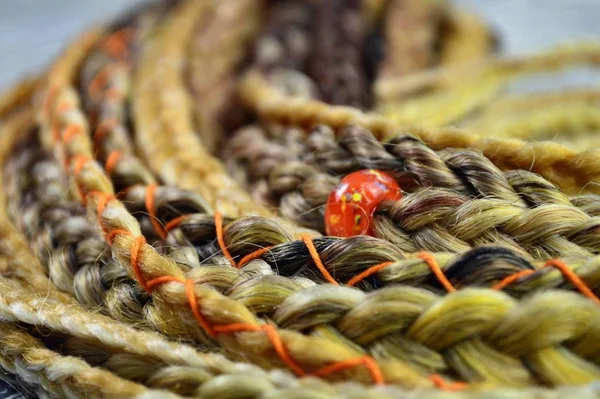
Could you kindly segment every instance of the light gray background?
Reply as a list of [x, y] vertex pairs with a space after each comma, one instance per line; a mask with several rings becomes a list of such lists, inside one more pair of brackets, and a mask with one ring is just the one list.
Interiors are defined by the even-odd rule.
[[[32, 73], [44, 67], [68, 41], [91, 25], [110, 18], [125, 9], [139, 3], [144, 0], [0, 0], [0, 90], [7, 87], [11, 82], [28, 73]], [[600, 24], [597, 19], [600, 14], [600, 0], [453, 0], [457, 5], [479, 13], [501, 33], [504, 51], [511, 53], [521, 53], [549, 47], [558, 43], [576, 39], [589, 38], [600, 39]]]

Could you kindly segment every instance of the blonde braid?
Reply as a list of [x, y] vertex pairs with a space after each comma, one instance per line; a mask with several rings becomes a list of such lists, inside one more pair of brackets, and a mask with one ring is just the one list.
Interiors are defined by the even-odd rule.
[[405, 77], [392, 78], [378, 81], [374, 89], [378, 102], [391, 102], [395, 99], [400, 99], [421, 92], [444, 89], [454, 88], [470, 82], [473, 77], [482, 76], [488, 74], [494, 76], [501, 81], [526, 74], [555, 71], [578, 65], [597, 65], [599, 61], [598, 54], [600, 50], [598, 44], [593, 42], [560, 46], [545, 52], [527, 56], [509, 57], [493, 56], [462, 65], [458, 65], [450, 68], [439, 68], [425, 71]]
[[138, 398], [178, 398], [179, 396], [166, 392], [149, 390], [138, 384], [120, 378], [109, 372], [89, 366], [85, 361], [72, 357], [64, 357], [46, 348], [41, 342], [14, 325], [0, 322], [0, 337], [3, 343], [0, 353], [0, 362], [4, 370], [14, 374], [26, 385], [38, 390], [38, 394], [49, 394], [53, 397], [65, 397], [70, 396], [100, 398], [121, 398], [125, 397]]

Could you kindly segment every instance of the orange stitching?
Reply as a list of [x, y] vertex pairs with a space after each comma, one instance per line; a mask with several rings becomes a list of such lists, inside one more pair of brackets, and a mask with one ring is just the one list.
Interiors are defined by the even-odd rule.
[[94, 136], [94, 142], [96, 149], [100, 148], [101, 143], [108, 132], [109, 129], [112, 129], [117, 126], [118, 122], [116, 119], [112, 118], [103, 121], [98, 125], [95, 131]]
[[243, 257], [238, 263], [236, 267], [240, 268], [249, 262], [260, 257], [267, 252], [273, 247], [271, 246], [267, 246], [269, 247], [261, 248]]
[[188, 216], [189, 215], [182, 215], [178, 217], [174, 219], [173, 219], [166, 224], [164, 228], [167, 232], [169, 232], [173, 229], [179, 226]]
[[164, 275], [166, 276], [161, 276], [153, 279], [147, 282], [147, 286], [149, 290], [149, 293], [157, 286], [170, 282], [177, 282], [183, 284], [185, 283], [185, 280], [178, 278], [179, 277]]
[[227, 258], [233, 267], [237, 267], [236, 263], [227, 248], [224, 241], [223, 226], [223, 215], [219, 212], [215, 212], [214, 217], [216, 232], [217, 240], [220, 248], [225, 257]]
[[560, 260], [556, 259], [546, 261], [545, 267], [554, 267], [558, 269], [563, 275], [567, 279], [583, 294], [590, 299], [596, 303], [600, 305], [600, 300], [586, 284], [583, 280], [582, 280], [569, 268], [567, 264]]
[[105, 52], [110, 56], [116, 58], [120, 57], [125, 58], [129, 55], [128, 48], [128, 41], [132, 35], [131, 29], [124, 28], [115, 32], [108, 37], [105, 41], [102, 47]]
[[106, 99], [114, 100], [116, 101], [121, 99], [123, 97], [122, 93], [120, 89], [116, 87], [111, 87], [106, 90], [104, 95]]
[[78, 154], [69, 160], [73, 163], [74, 167], [74, 175], [77, 176], [79, 175], [83, 167], [86, 163], [91, 161], [91, 159], [84, 155]]
[[157, 186], [156, 184], [149, 184], [146, 189], [145, 202], [145, 206], [150, 218], [151, 223], [156, 233], [163, 239], [167, 238], [167, 234], [158, 218], [157, 218], [155, 210], [155, 198]]
[[262, 331], [261, 327], [246, 323], [231, 323], [233, 324], [222, 325], [218, 325], [213, 327], [213, 331], [218, 334], [224, 334], [240, 332], [251, 332]]
[[140, 255], [141, 255], [142, 247], [146, 244], [146, 240], [144, 236], [140, 235], [135, 238], [132, 244], [130, 252], [130, 263], [134, 271], [136, 278], [141, 286], [148, 292], [149, 290], [147, 283], [143, 275], [143, 273], [139, 265]]
[[198, 305], [195, 294], [194, 283], [190, 278], [185, 281], [186, 295], [191, 309], [193, 314], [197, 321], [207, 334], [214, 338], [215, 333], [210, 325], [204, 318], [204, 316], [200, 313]]
[[111, 68], [110, 64], [107, 64], [101, 68], [96, 74], [90, 83], [88, 87], [88, 91], [91, 97], [96, 97], [101, 88], [106, 86], [108, 82], [108, 77], [111, 72]]
[[81, 126], [74, 124], [70, 124], [65, 128], [62, 139], [64, 144], [66, 144], [74, 138], [74, 137], [83, 133], [83, 130]]
[[269, 324], [265, 324], [261, 328], [265, 333], [279, 356], [297, 375], [302, 376], [307, 375], [304, 371], [292, 358], [287, 351], [282, 341], [278, 331], [275, 327]]
[[98, 195], [97, 212], [97, 217], [99, 221], [101, 229], [106, 237], [106, 227], [102, 218], [103, 213], [109, 201], [116, 199], [113, 195], [107, 193], [97, 192], [92, 192], [87, 195]]
[[370, 267], [364, 271], [359, 274], [355, 276], [350, 280], [347, 283], [348, 286], [353, 286], [357, 284], [359, 282], [381, 270], [382, 270], [393, 264], [395, 262], [384, 262], [371, 267]]
[[434, 384], [434, 386], [442, 390], [452, 392], [463, 390], [467, 388], [467, 384], [463, 382], [448, 382], [443, 379], [439, 374], [433, 374], [429, 376], [430, 381]]
[[[67, 161], [67, 163], [73, 163], [74, 175], [76, 179], [81, 172], [85, 164], [91, 161], [91, 159], [84, 155], [78, 154], [74, 156], [74, 157]], [[76, 185], [83, 204], [87, 204], [87, 199], [85, 191], [82, 185], [77, 182], [76, 181]]]
[[522, 277], [530, 275], [536, 272], [533, 270], [523, 270], [518, 272], [517, 272], [510, 275], [506, 277], [502, 280], [493, 286], [492, 285], [492, 289], [497, 290], [501, 290], [515, 281]]
[[104, 168], [106, 173], [110, 176], [112, 172], [116, 166], [117, 163], [120, 159], [122, 155], [120, 151], [116, 150], [113, 150], [108, 156], [105, 163], [105, 167]]
[[339, 285], [339, 283], [334, 279], [326, 268], [325, 268], [315, 247], [311, 237], [307, 235], [302, 235], [301, 238], [305, 244], [314, 263], [319, 270], [327, 281], [334, 285]]
[[64, 101], [60, 103], [57, 108], [57, 113], [62, 114], [67, 112], [71, 110], [73, 105], [63, 100]]
[[106, 237], [108, 243], [112, 245], [113, 242], [116, 237], [120, 235], [131, 236], [132, 238], [133, 234], [127, 230], [121, 229], [115, 229], [110, 232]]
[[372, 357], [368, 356], [362, 356], [362, 357], [346, 360], [326, 366], [313, 373], [314, 375], [323, 377], [336, 372], [342, 371], [346, 369], [362, 365], [366, 367], [370, 374], [373, 381], [378, 385], [384, 384], [383, 376], [379, 367]]
[[417, 256], [425, 261], [438, 280], [448, 292], [452, 292], [456, 291], [456, 290], [446, 277], [439, 265], [435, 259], [430, 253], [426, 252], [420, 252]]

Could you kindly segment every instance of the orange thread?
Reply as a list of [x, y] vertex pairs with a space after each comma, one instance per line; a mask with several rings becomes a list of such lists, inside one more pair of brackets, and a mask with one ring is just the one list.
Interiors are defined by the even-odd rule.
[[434, 274], [438, 280], [448, 292], [452, 292], [456, 291], [456, 290], [446, 277], [434, 257], [430, 253], [424, 252], [419, 252], [418, 257], [424, 260]]
[[243, 257], [238, 263], [236, 267], [240, 268], [249, 262], [260, 257], [267, 252], [272, 248], [272, 246], [268, 246], [270, 247], [261, 248]]
[[112, 119], [103, 120], [97, 127], [94, 134], [94, 142], [96, 149], [99, 149], [104, 138], [110, 129], [113, 129], [118, 123], [117, 119], [111, 118]]
[[305, 244], [307, 248], [312, 259], [316, 266], [325, 278], [329, 282], [334, 285], [339, 285], [339, 283], [334, 279], [326, 268], [325, 268], [315, 247], [311, 237], [307, 235], [302, 235], [301, 238]]
[[570, 269], [566, 263], [558, 259], [552, 259], [546, 262], [545, 267], [554, 267], [560, 271], [566, 279], [570, 281], [580, 292], [589, 298], [596, 303], [600, 305], [600, 300], [586, 284], [583, 280], [582, 280]]
[[147, 286], [150, 292], [157, 286], [170, 282], [177, 282], [183, 284], [185, 284], [185, 280], [174, 276], [170, 276], [166, 275], [165, 276], [161, 276], [153, 279], [147, 282]]
[[370, 267], [364, 271], [357, 275], [352, 278], [352, 279], [348, 281], [347, 285], [349, 286], [353, 286], [355, 285], [366, 278], [374, 274], [379, 271], [384, 269], [393, 264], [395, 262], [384, 262], [371, 267]]
[[363, 356], [361, 357], [335, 363], [322, 368], [313, 373], [314, 375], [323, 377], [333, 373], [358, 366], [365, 366], [369, 372], [374, 383], [379, 385], [384, 383], [384, 379], [381, 371], [378, 365], [371, 356]]
[[440, 375], [436, 374], [432, 374], [429, 378], [432, 382], [434, 386], [442, 390], [452, 392], [463, 390], [467, 387], [467, 384], [462, 382], [453, 382], [449, 383], [444, 380]]
[[106, 238], [108, 242], [111, 246], [114, 240], [117, 236], [122, 235], [133, 237], [132, 233], [126, 230], [122, 229], [115, 229], [108, 233], [108, 234]]
[[105, 66], [101, 68], [91, 81], [88, 87], [88, 91], [90, 96], [94, 97], [98, 95], [101, 88], [105, 87], [107, 85], [108, 81], [109, 74], [111, 73], [110, 68], [110, 64], [106, 64]]
[[218, 325], [213, 327], [213, 331], [218, 334], [227, 334], [239, 332], [251, 332], [262, 331], [261, 327], [246, 323], [231, 323], [233, 324], [222, 325]]
[[167, 238], [167, 233], [164, 229], [162, 225], [156, 215], [155, 210], [155, 198], [157, 186], [156, 184], [149, 184], [146, 189], [145, 204], [148, 214], [149, 214], [151, 223], [156, 233], [163, 239]]
[[182, 215], [170, 221], [165, 225], [164, 229], [168, 232], [177, 227], [189, 216], [187, 215]]
[[[84, 155], [78, 154], [69, 160], [73, 163], [74, 172], [74, 176], [77, 178], [81, 172], [84, 165], [92, 159]], [[78, 182], [76, 182], [76, 185], [83, 204], [87, 204], [87, 199], [85, 191], [82, 185]]]
[[111, 87], [106, 90], [104, 95], [106, 99], [114, 100], [118, 100], [122, 98], [122, 94], [120, 89], [116, 87]]
[[128, 41], [132, 34], [131, 29], [124, 28], [115, 32], [108, 37], [105, 41], [103, 45], [103, 50], [110, 56], [115, 58], [119, 57], [126, 58], [128, 55]]
[[261, 327], [261, 329], [266, 333], [267, 337], [273, 346], [279, 357], [285, 362], [287, 366], [295, 372], [299, 376], [303, 376], [307, 374], [304, 371], [292, 358], [287, 351], [282, 341], [278, 331], [274, 326], [268, 324]]
[[105, 172], [109, 175], [110, 175], [116, 166], [117, 162], [120, 160], [121, 156], [122, 155], [120, 151], [116, 150], [113, 150], [108, 156], [105, 163]]
[[506, 277], [498, 283], [493, 286], [492, 289], [497, 290], [501, 290], [515, 281], [522, 277], [530, 275], [536, 272], [532, 270], [523, 270], [518, 272], [517, 272]]
[[87, 162], [91, 161], [91, 159], [85, 155], [77, 154], [71, 160], [74, 166], [74, 172], [75, 176], [79, 175], [83, 167]]
[[135, 238], [132, 244], [130, 252], [130, 262], [131, 266], [140, 285], [148, 292], [150, 291], [147, 284], [142, 271], [139, 265], [140, 258], [143, 247], [146, 243], [146, 238], [142, 235]]
[[65, 129], [62, 140], [66, 144], [76, 136], [83, 133], [83, 130], [81, 126], [74, 124], [69, 124]]
[[210, 325], [204, 318], [199, 309], [195, 294], [194, 285], [193, 280], [189, 279], [185, 281], [186, 295], [192, 311], [196, 320], [208, 335], [214, 338], [215, 333]]
[[217, 240], [220, 248], [225, 257], [227, 258], [233, 267], [237, 267], [236, 263], [227, 248], [224, 241], [223, 226], [223, 215], [219, 212], [215, 212], [214, 217], [216, 232]]
[[72, 109], [72, 105], [66, 101], [62, 101], [58, 106], [57, 108], [57, 112], [60, 114], [66, 113]]

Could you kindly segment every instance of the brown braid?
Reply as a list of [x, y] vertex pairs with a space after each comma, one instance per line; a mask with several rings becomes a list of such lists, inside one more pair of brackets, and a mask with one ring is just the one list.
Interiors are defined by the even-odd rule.
[[[213, 144], [228, 130], [217, 118], [233, 92], [226, 88], [239, 73], [241, 44], [257, 23], [258, 8], [249, 3], [187, 1], [168, 9], [151, 8], [75, 44], [51, 68], [40, 96], [35, 124], [17, 124], [10, 129], [25, 136], [35, 127], [39, 138], [16, 147], [12, 138], [6, 144], [5, 204], [12, 214], [36, 255], [23, 254], [49, 265], [51, 279], [86, 305], [99, 304], [108, 317], [63, 304], [39, 263], [20, 274], [38, 276], [33, 291], [11, 279], [0, 280], [0, 311], [6, 323], [23, 323], [25, 344], [3, 358], [1, 366], [22, 376], [27, 367], [10, 364], [36, 345], [85, 358], [90, 364], [112, 370], [105, 377], [198, 397], [427, 396], [432, 388], [461, 392], [456, 397], [487, 396], [479, 391], [511, 385], [523, 397], [597, 394], [589, 383], [600, 378], [597, 348], [599, 311], [596, 221], [598, 202], [593, 196], [571, 198], [566, 195], [594, 181], [593, 159], [584, 153], [548, 152], [544, 145], [533, 148], [545, 156], [529, 171], [531, 156], [508, 158], [509, 148], [532, 149], [522, 142], [484, 142], [463, 130], [412, 128], [399, 135], [392, 119], [315, 101], [310, 93], [291, 98], [303, 67], [284, 77], [253, 59], [241, 84], [242, 117], [258, 118], [231, 141], [229, 167], [263, 201], [281, 206], [284, 215], [322, 231], [322, 206], [341, 175], [363, 168], [380, 168], [394, 177], [406, 192], [402, 200], [381, 204], [374, 219], [376, 237], [312, 237], [245, 193], [211, 153]], [[594, 50], [524, 62], [531, 69], [595, 59]], [[354, 48], [347, 61], [360, 78], [354, 91], [371, 73], [356, 63], [356, 47], [365, 47], [364, 36], [350, 38], [340, 32], [339, 40]], [[319, 21], [313, 33], [324, 41], [324, 26], [349, 14], [361, 18], [355, 3]], [[30, 380], [33, 390], [62, 395], [53, 372]], [[135, 396], [130, 385], [94, 385], [90, 390], [99, 396]], [[295, 61], [327, 58], [327, 43], [315, 43]], [[215, 56], [204, 78], [187, 59]], [[200, 355], [191, 345], [248, 363], [236, 365], [215, 354]], [[79, 382], [78, 369], [71, 368], [60, 383]], [[318, 77], [314, 75], [318, 91], [338, 96]], [[54, 354], [43, 368], [62, 363], [63, 356]], [[560, 385], [589, 385], [565, 392]], [[52, 250], [49, 259], [40, 253], [42, 244]], [[322, 19], [328, 3], [314, 8]], [[371, 30], [377, 19], [359, 22]], [[54, 278], [51, 270], [61, 270], [66, 277]], [[64, 221], [54, 214], [66, 206]], [[275, 62], [285, 62], [289, 46]], [[161, 335], [188, 342], [173, 344]], [[213, 101], [208, 94], [225, 88]], [[305, 138], [302, 132], [322, 123]], [[439, 120], [460, 113], [454, 109]], [[220, 44], [207, 46], [211, 36]], [[284, 25], [274, 32], [291, 32]], [[340, 386], [322, 380], [344, 381]], [[7, 268], [14, 273], [18, 261]], [[195, 48], [190, 38], [201, 40]]]

